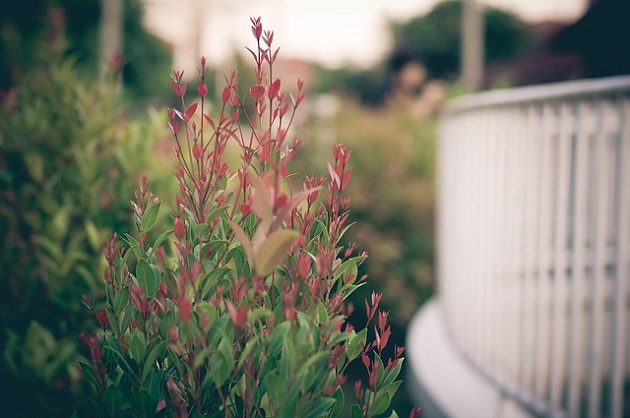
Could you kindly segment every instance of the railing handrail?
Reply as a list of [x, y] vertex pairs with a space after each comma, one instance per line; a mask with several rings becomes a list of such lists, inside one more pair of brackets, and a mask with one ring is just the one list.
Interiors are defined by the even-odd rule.
[[512, 104], [525, 104], [535, 102], [574, 98], [613, 93], [624, 93], [630, 91], [630, 75], [625, 75], [598, 79], [579, 80], [575, 81], [552, 83], [540, 85], [505, 89], [495, 90], [468, 95], [453, 99], [444, 109], [444, 116], [448, 116], [474, 109]]

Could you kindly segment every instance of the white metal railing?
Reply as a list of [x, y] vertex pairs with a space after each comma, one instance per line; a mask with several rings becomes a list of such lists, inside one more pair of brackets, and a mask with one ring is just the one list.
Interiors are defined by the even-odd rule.
[[506, 394], [513, 397], [537, 415], [598, 418], [630, 416], [629, 388], [630, 384], [630, 76], [556, 84], [477, 94], [452, 103], [442, 118], [439, 183], [439, 291], [451, 338], [462, 353]]

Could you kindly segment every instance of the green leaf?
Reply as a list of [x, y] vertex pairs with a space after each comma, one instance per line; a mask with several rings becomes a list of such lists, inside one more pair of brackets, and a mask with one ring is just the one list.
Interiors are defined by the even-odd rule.
[[159, 286], [159, 282], [156, 278], [153, 270], [147, 261], [143, 259], [140, 259], [136, 267], [136, 275], [140, 284], [144, 286], [146, 294], [150, 297], [155, 293]]
[[31, 176], [35, 181], [40, 182], [44, 179], [44, 168], [45, 168], [43, 156], [39, 153], [33, 152], [23, 154], [24, 163], [28, 171]]
[[327, 363], [327, 358], [329, 354], [327, 351], [321, 351], [311, 355], [306, 361], [301, 364], [297, 375], [304, 374], [309, 371], [316, 370], [315, 363], [320, 362], [320, 366], [326, 367]]
[[123, 395], [118, 387], [110, 384], [105, 392], [105, 400], [108, 413], [109, 412], [108, 416], [117, 416], [124, 408], [127, 404], [127, 402], [124, 402], [124, 398]]
[[318, 417], [328, 416], [328, 413], [335, 404], [336, 400], [332, 398], [329, 398], [321, 398], [316, 401], [310, 408], [305, 418], [320, 418]]
[[222, 336], [217, 350], [212, 357], [211, 374], [213, 374], [213, 379], [216, 386], [221, 387], [231, 374], [234, 364], [234, 354], [230, 336], [222, 330], [221, 331]]
[[271, 372], [264, 378], [264, 383], [270, 400], [276, 409], [280, 409], [284, 402], [287, 395], [287, 381], [275, 372]]
[[388, 393], [390, 397], [390, 399], [392, 399], [399, 388], [402, 382], [402, 380], [398, 380], [386, 386], [383, 386], [382, 390]]
[[353, 360], [359, 356], [365, 345], [367, 336], [367, 329], [363, 329], [358, 333], [351, 338], [348, 342], [348, 347], [346, 351], [346, 355], [349, 361]]
[[104, 235], [94, 224], [91, 220], [87, 219], [84, 224], [86, 233], [89, 243], [93, 250], [99, 250], [104, 242]]
[[143, 367], [142, 374], [142, 379], [146, 378], [149, 372], [152, 368], [156, 366], [156, 363], [159, 358], [161, 358], [166, 348], [166, 341], [161, 341], [150, 350], [147, 356]]
[[126, 310], [121, 322], [120, 326], [120, 330], [121, 334], [125, 333], [130, 322], [130, 321], [135, 309], [131, 308], [126, 309]]
[[136, 333], [133, 337], [131, 341], [130, 348], [130, 352], [132, 356], [139, 365], [144, 358], [146, 351], [146, 341], [143, 333]]
[[375, 363], [375, 366], [379, 372], [378, 373], [376, 383], [376, 387], [381, 387], [383, 383], [383, 381], [386, 375], [386, 370], [384, 366], [384, 364], [380, 356], [375, 352], [374, 353], [374, 358], [373, 363]]
[[371, 415], [377, 415], [381, 414], [385, 412], [389, 406], [391, 401], [391, 398], [388, 392], [384, 391], [379, 391], [375, 397], [373, 402], [370, 407], [369, 411]]
[[357, 267], [359, 263], [365, 260], [368, 256], [358, 256], [349, 259], [343, 262], [335, 271], [333, 275], [333, 281], [335, 281], [341, 276], [346, 273], [354, 274], [356, 278], [358, 268]]
[[214, 268], [210, 271], [201, 279], [202, 287], [202, 299], [208, 299], [212, 296], [211, 292], [215, 290], [218, 283], [218, 279], [226, 275], [232, 271], [232, 269], [224, 267], [217, 267], [219, 268]]
[[401, 370], [403, 361], [404, 361], [404, 358], [399, 358], [398, 362], [394, 368], [392, 368], [392, 370], [388, 372], [387, 376], [383, 382], [383, 386], [386, 386], [392, 383], [398, 376]]
[[279, 352], [283, 345], [291, 325], [291, 322], [285, 321], [275, 326], [272, 332], [271, 336], [269, 340], [269, 349], [268, 356], [275, 356]]
[[391, 415], [387, 418], [400, 418], [396, 411], [394, 410], [392, 410]]
[[333, 399], [335, 400], [335, 404], [331, 412], [331, 417], [334, 418], [339, 416], [343, 410], [343, 409], [345, 405], [345, 398], [343, 390], [341, 386], [336, 389], [333, 395]]
[[204, 364], [209, 363], [209, 361], [211, 357], [211, 352], [210, 348], [206, 347], [205, 348], [199, 349], [195, 352], [194, 357], [193, 368], [196, 369], [203, 365]]
[[92, 400], [91, 398], [87, 400], [89, 407], [90, 414], [94, 414], [92, 416], [100, 418], [106, 418], [111, 416], [111, 415], [107, 413], [99, 403], [93, 399]]
[[273, 272], [275, 269], [287, 255], [293, 243], [299, 234], [298, 231], [292, 230], [284, 229], [275, 231], [268, 236], [261, 244], [255, 255], [255, 267], [258, 272], [263, 275], [267, 275]]
[[211, 375], [214, 382], [217, 387], [221, 387], [228, 377], [230, 373], [231, 369], [231, 364], [227, 358], [220, 352], [216, 352], [211, 359], [213, 359], [211, 371]]
[[162, 243], [173, 233], [173, 232], [172, 228], [163, 232], [157, 237], [153, 243], [152, 248], [154, 252], [156, 250], [155, 249], [159, 248]]
[[82, 370], [84, 375], [91, 384], [96, 388], [98, 392], [102, 395], [102, 389], [98, 378], [91, 365], [88, 364], [82, 361], [79, 361], [79, 364]]
[[113, 300], [113, 304], [114, 312], [116, 316], [120, 316], [127, 305], [129, 300], [130, 294], [129, 286], [125, 286], [115, 293]]
[[240, 226], [236, 223], [230, 220], [229, 219], [229, 224], [239, 242], [244, 250], [251, 265], [255, 265], [254, 251], [251, 243], [248, 236]]
[[259, 349], [260, 344], [257, 337], [249, 340], [245, 346], [245, 347], [241, 353], [237, 367], [240, 368], [242, 367], [244, 361], [249, 357], [252, 352], [256, 352], [260, 353], [260, 347]]
[[57, 260], [61, 259], [63, 257], [63, 253], [58, 242], [51, 239], [45, 236], [41, 235], [37, 235], [32, 239], [40, 246], [54, 259]]
[[142, 219], [142, 231], [147, 232], [151, 230], [156, 223], [161, 205], [161, 202], [156, 203], [156, 204], [149, 206], [146, 210]]
[[156, 398], [155, 400], [147, 390], [143, 388], [138, 392], [137, 397], [136, 403], [138, 406], [138, 408], [141, 412], [141, 416], [147, 418], [154, 417], [158, 402]]
[[248, 318], [247, 318], [249, 323], [252, 323], [262, 318], [268, 318], [272, 316], [273, 316], [273, 312], [269, 309], [261, 307], [256, 307], [258, 308], [253, 309], [248, 312]]
[[125, 263], [129, 256], [132, 252], [136, 257], [141, 258], [142, 256], [142, 252], [140, 248], [139, 244], [135, 238], [128, 233], [126, 233], [120, 238], [128, 244], [130, 252], [128, 250], [123, 257], [123, 263]]
[[328, 312], [325, 306], [320, 299], [317, 304], [318, 322], [319, 323], [325, 323], [328, 319]]
[[360, 407], [358, 405], [354, 404], [353, 406], [352, 404], [352, 418], [363, 418]]

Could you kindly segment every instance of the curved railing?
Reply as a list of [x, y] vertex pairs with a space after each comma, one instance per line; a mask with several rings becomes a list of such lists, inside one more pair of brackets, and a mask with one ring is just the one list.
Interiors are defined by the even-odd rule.
[[630, 76], [556, 84], [478, 94], [452, 103], [443, 116], [440, 148], [439, 199], [439, 293], [448, 330], [455, 345], [491, 382], [537, 415], [600, 418], [630, 416], [629, 394], [630, 380]]

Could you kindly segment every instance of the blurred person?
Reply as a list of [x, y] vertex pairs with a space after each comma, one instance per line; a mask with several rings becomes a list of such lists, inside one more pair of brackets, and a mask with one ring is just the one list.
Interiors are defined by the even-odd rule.
[[440, 107], [445, 98], [445, 88], [442, 82], [438, 80], [431, 79], [425, 65], [418, 59], [407, 53], [401, 52], [393, 55], [390, 61], [389, 65], [391, 73], [391, 84], [387, 102], [390, 104], [401, 106], [408, 110], [412, 115], [421, 118], [426, 118], [434, 115]]

